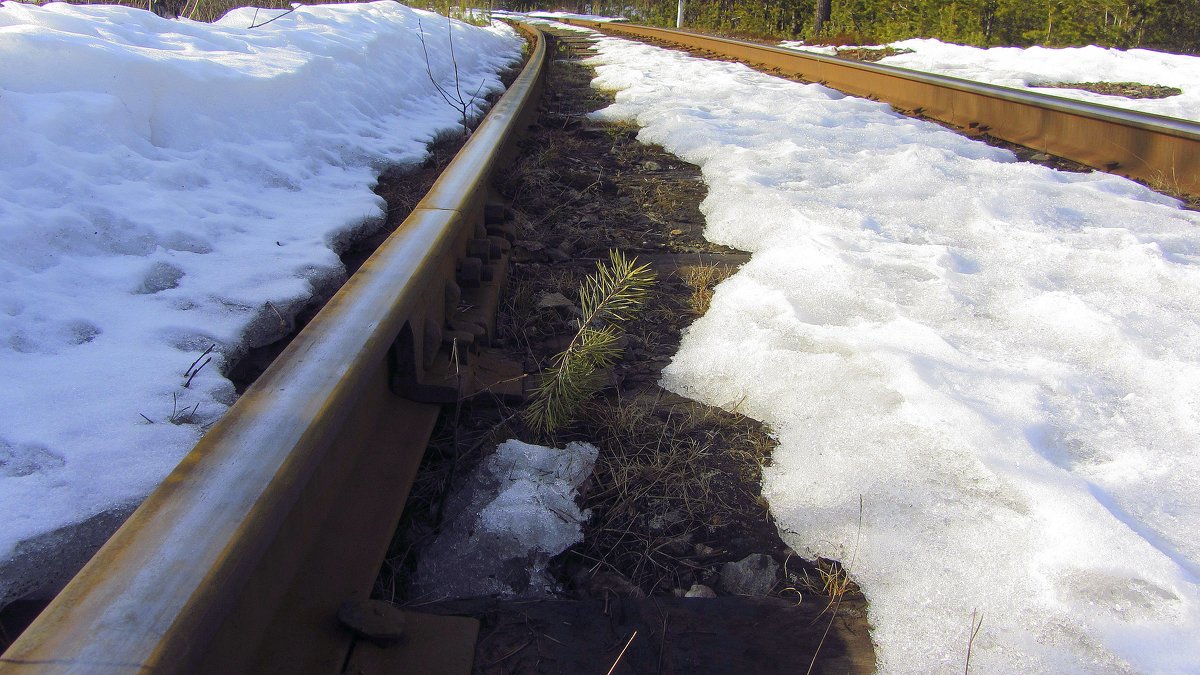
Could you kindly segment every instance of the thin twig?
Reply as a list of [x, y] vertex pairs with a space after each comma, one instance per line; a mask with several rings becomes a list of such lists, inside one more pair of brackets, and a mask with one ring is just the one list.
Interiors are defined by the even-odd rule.
[[659, 656], [657, 666], [657, 672], [662, 674], [663, 668], [663, 664], [669, 628], [670, 613], [668, 609], [663, 618], [663, 632], [660, 644]]
[[638, 633], [635, 629], [624, 647], [606, 674], [607, 675], [611, 675], [616, 669], [628, 649], [636, 637]]
[[432, 73], [431, 60], [424, 37], [424, 29], [419, 17], [417, 34], [421, 44], [429, 78], [435, 89], [447, 104], [460, 113], [464, 140], [470, 133], [468, 112], [479, 96], [486, 82], [482, 80], [479, 87], [472, 95], [469, 100], [464, 98], [461, 87], [461, 77], [454, 46], [451, 20], [447, 18], [447, 31], [454, 78], [454, 89], [453, 93], [439, 82]]
[[829, 621], [826, 626], [824, 631], [811, 660], [806, 675], [811, 675], [815, 666], [816, 661], [826, 638], [837, 615], [837, 613], [842, 598], [840, 595], [834, 604], [833, 611]]
[[[461, 428], [460, 421], [463, 401], [464, 385], [464, 376], [460, 366], [459, 345], [457, 336], [451, 341], [451, 362], [454, 367], [456, 388], [453, 431], [453, 441], [454, 453], [451, 464], [451, 478], [456, 470], [460, 451], [460, 432]], [[446, 503], [443, 499], [442, 506]]]
[[204, 352], [193, 361], [185, 372], [185, 376], [190, 375], [192, 370], [200, 360], [212, 352], [215, 347], [215, 343], [209, 346]]
[[[835, 587], [836, 601], [832, 602], [833, 610], [825, 629], [814, 653], [808, 669], [805, 675], [811, 675], [821, 649], [835, 619], [846, 589], [849, 583], [849, 566], [842, 565], [840, 573], [846, 576], [845, 583], [839, 587]], [[855, 545], [850, 562], [851, 567], [855, 562], [861, 538], [863, 511], [863, 499], [860, 494], [858, 520]]]
[[457, 108], [458, 107], [454, 102], [448, 91], [439, 83], [432, 72], [431, 65], [431, 60], [424, 37], [424, 30], [420, 18], [418, 18], [418, 30], [417, 34], [422, 47], [424, 57], [427, 68], [427, 73], [432, 84], [448, 105]]
[[190, 374], [184, 384], [184, 388], [189, 388], [191, 383], [195, 376], [199, 374], [200, 371], [212, 361], [212, 357], [210, 357]]
[[252, 19], [252, 23], [249, 27], [250, 30], [259, 27], [264, 26], [285, 16], [297, 10], [300, 7], [296, 6], [279, 15], [260, 24], [254, 24], [257, 14], [257, 8], [256, 10], [254, 19]]
[[973, 609], [971, 623], [972, 631], [968, 643], [968, 647], [966, 655], [966, 661], [964, 669], [964, 675], [969, 675], [969, 670], [971, 661], [973, 644], [983, 624], [983, 613], [979, 613], [978, 620], [976, 624], [976, 614], [977, 610]]
[[452, 31], [452, 22], [448, 17], [446, 22], [449, 48], [455, 79], [455, 89], [457, 98], [460, 102], [463, 100], [460, 85], [460, 76], [454, 47], [454, 43]]
[[286, 331], [288, 328], [288, 324], [279, 311], [271, 302], [267, 302], [266, 306], [272, 309], [280, 323], [282, 330]]
[[534, 641], [530, 639], [525, 642], [525, 643], [501, 657], [487, 664], [489, 666], [495, 665], [511, 657], [529, 646]]

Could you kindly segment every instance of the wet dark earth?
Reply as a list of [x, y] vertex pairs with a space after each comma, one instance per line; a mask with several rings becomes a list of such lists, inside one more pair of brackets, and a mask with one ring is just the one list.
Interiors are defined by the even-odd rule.
[[[713, 287], [749, 258], [746, 254], [706, 242], [700, 204], [707, 192], [698, 168], [637, 139], [637, 127], [593, 121], [587, 115], [612, 101], [609, 94], [591, 89], [592, 71], [579, 62], [589, 44], [576, 33], [557, 35], [548, 96], [516, 162], [494, 187], [512, 210], [516, 238], [496, 344], [533, 374], [545, 367], [576, 331], [578, 284], [614, 249], [651, 266], [658, 277], [643, 308], [625, 327], [621, 359], [604, 374], [605, 386], [570, 423], [548, 435], [525, 426], [520, 408], [485, 400], [468, 401], [444, 413], [374, 594], [415, 612], [476, 617], [481, 623], [474, 668], [477, 673], [604, 672], [615, 665], [615, 673], [872, 672], [875, 664], [864, 598], [838, 561], [803, 561], [781, 541], [759, 489], [761, 468], [769, 463], [774, 443], [767, 428], [736, 412], [708, 407], [658, 388], [659, 374], [677, 349], [681, 332], [705, 311]], [[550, 570], [562, 591], [553, 599], [474, 598], [431, 602], [408, 588], [420, 553], [439, 533], [448, 490], [508, 437], [559, 447], [576, 440], [591, 442], [601, 450], [592, 476], [581, 488], [581, 506], [591, 512], [582, 541], [551, 561]]]

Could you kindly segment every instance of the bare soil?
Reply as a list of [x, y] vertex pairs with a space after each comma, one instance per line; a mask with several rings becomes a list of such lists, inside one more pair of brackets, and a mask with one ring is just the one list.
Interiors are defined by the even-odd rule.
[[[658, 277], [648, 302], [626, 329], [622, 359], [607, 375], [607, 386], [570, 424], [547, 437], [525, 427], [519, 410], [488, 401], [469, 401], [444, 413], [407, 507], [375, 595], [405, 605], [407, 583], [421, 550], [437, 534], [447, 489], [502, 440], [513, 438], [559, 446], [581, 439], [601, 448], [596, 470], [583, 489], [582, 506], [592, 512], [581, 542], [551, 562], [565, 598], [553, 601], [464, 600], [412, 606], [413, 611], [475, 615], [483, 624], [476, 652], [475, 672], [558, 672], [609, 667], [634, 631], [638, 632], [617, 672], [797, 672], [816, 660], [813, 672], [869, 672], [875, 667], [863, 597], [837, 561], [803, 561], [783, 544], [759, 491], [761, 472], [775, 446], [767, 428], [735, 412], [705, 406], [662, 390], [656, 381], [678, 347], [681, 331], [705, 311], [713, 287], [749, 258], [746, 254], [705, 241], [699, 205], [707, 193], [698, 169], [654, 146], [638, 143], [636, 126], [591, 121], [587, 114], [610, 103], [611, 97], [590, 87], [595, 73], [577, 61], [588, 45], [575, 34], [560, 35], [547, 100], [511, 171], [498, 180], [494, 189], [511, 204], [518, 234], [496, 343], [537, 373], [576, 331], [572, 307], [539, 307], [540, 300], [555, 292], [575, 301], [580, 282], [612, 248], [652, 265]], [[768, 596], [747, 597], [730, 594], [721, 584], [721, 566], [753, 554], [769, 555], [783, 570]], [[713, 589], [718, 598], [680, 598], [697, 583]]]
[[1055, 83], [1040, 83], [1032, 86], [1052, 88], [1077, 89], [1099, 94], [1134, 99], [1162, 99], [1182, 94], [1182, 90], [1174, 87], [1159, 85], [1149, 85], [1133, 82], [1059, 82]]
[[880, 48], [842, 47], [837, 48], [836, 56], [847, 59], [865, 62], [877, 62], [887, 57], [904, 54], [912, 53], [913, 50], [896, 48], [888, 46]]

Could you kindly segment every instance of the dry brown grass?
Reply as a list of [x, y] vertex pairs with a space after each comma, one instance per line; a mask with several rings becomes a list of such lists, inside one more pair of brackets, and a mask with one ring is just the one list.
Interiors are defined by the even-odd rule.
[[[617, 121], [604, 124], [603, 129], [608, 136], [609, 154], [617, 158], [620, 163], [631, 164], [644, 153], [644, 149], [635, 142], [640, 128], [635, 122], [627, 121]], [[605, 92], [604, 95], [615, 98], [615, 92]]]
[[734, 273], [734, 268], [728, 265], [702, 263], [681, 268], [680, 274], [686, 284], [692, 289], [689, 304], [693, 312], [698, 316], [705, 314], [709, 308], [715, 287]]
[[757, 497], [758, 478], [774, 444], [762, 426], [743, 417], [658, 391], [593, 403], [586, 408], [583, 435], [594, 439], [601, 449], [590, 490], [584, 497], [584, 506], [593, 511], [586, 542], [569, 554], [579, 559], [588, 572], [615, 571], [649, 595], [706, 581], [711, 558], [704, 547], [734, 529], [769, 523], [765, 507]]
[[1183, 204], [1184, 208], [1200, 212], [1200, 194], [1191, 194], [1184, 188], [1179, 176], [1173, 171], [1156, 171], [1153, 176], [1141, 182], [1154, 191], [1179, 199]]

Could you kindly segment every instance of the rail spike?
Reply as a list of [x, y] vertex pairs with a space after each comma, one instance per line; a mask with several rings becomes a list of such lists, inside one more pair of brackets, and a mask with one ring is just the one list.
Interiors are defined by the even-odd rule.
[[470, 239], [467, 248], [468, 255], [455, 264], [456, 282], [446, 282], [443, 308], [444, 322], [440, 324], [429, 318], [424, 319], [421, 346], [419, 352], [411, 324], [406, 324], [397, 336], [389, 356], [391, 388], [396, 394], [420, 403], [450, 404], [486, 394], [510, 402], [520, 402], [525, 396], [523, 367], [498, 350], [488, 348], [495, 331], [495, 315], [506, 279], [510, 247], [507, 239], [498, 236]]

